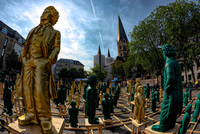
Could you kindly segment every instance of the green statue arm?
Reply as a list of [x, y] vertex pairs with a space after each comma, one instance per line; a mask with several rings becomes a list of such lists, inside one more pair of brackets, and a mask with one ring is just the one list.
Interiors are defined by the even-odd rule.
[[60, 51], [60, 41], [61, 35], [59, 31], [57, 31], [55, 37], [54, 46], [53, 44], [53, 49], [49, 57], [49, 60], [51, 64], [54, 64], [57, 60], [57, 56]]
[[166, 87], [165, 90], [167, 94], [170, 94], [172, 91], [175, 84], [174, 81], [175, 83], [175, 76], [174, 65], [171, 61], [171, 63], [167, 63], [165, 66], [166, 70], [166, 75], [167, 77], [165, 83]]

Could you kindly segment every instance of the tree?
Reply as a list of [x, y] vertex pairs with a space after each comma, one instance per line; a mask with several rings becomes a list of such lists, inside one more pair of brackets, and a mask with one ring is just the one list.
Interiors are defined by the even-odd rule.
[[113, 77], [120, 77], [123, 81], [125, 77], [124, 78], [125, 74], [123, 66], [125, 64], [121, 61], [118, 61], [118, 60], [114, 62], [111, 66], [111, 72], [109, 73], [111, 73]]
[[6, 60], [6, 69], [9, 71], [13, 70], [14, 71], [18, 71], [16, 70], [20, 71], [21, 69], [21, 64], [19, 60], [18, 55], [15, 51], [14, 48], [11, 53], [11, 54], [8, 55], [5, 60]]
[[92, 74], [96, 75], [97, 79], [97, 81], [101, 81], [101, 82], [108, 76], [108, 72], [101, 66], [99, 65], [101, 64], [95, 64], [97, 65], [93, 68], [91, 68], [91, 70], [92, 72], [88, 75]]

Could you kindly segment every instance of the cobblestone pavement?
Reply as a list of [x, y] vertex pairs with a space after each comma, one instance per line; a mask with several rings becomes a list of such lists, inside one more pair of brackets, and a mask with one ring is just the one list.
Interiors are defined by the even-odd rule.
[[[119, 100], [117, 106], [114, 110], [114, 115], [112, 115], [112, 119], [114, 120], [114, 127], [104, 128], [103, 129], [103, 134], [111, 134], [109, 133], [118, 134], [130, 134], [132, 129], [132, 125], [130, 117], [130, 106], [131, 105], [127, 104], [128, 95], [125, 92], [125, 88], [122, 88], [122, 89]], [[87, 132], [84, 126], [85, 122], [83, 106], [84, 106], [83, 103], [81, 103], [79, 113], [79, 119], [78, 117], [79, 125], [78, 130], [70, 130], [68, 129], [69, 125], [69, 117], [68, 115], [64, 117], [65, 121], [65, 128], [63, 132], [63, 134], [86, 134]], [[148, 126], [153, 124], [158, 121], [159, 121], [160, 117], [159, 111], [161, 107], [162, 104], [161, 103], [157, 103], [157, 108], [158, 114], [153, 115], [150, 111], [150, 108], [146, 108], [145, 110], [145, 114], [148, 118], [147, 119], [150, 123], [149, 122]], [[58, 116], [59, 110], [58, 110], [53, 102], [51, 103], [52, 111], [51, 109], [53, 117], [54, 117], [61, 118], [59, 117]], [[193, 89], [192, 92], [192, 96], [193, 100], [190, 102], [188, 103], [192, 103], [194, 105], [195, 100], [200, 92], [200, 89], [197, 90]], [[96, 111], [96, 115], [101, 118], [103, 118], [102, 109], [101, 105], [99, 105], [99, 107]], [[4, 111], [2, 108], [3, 100], [0, 100], [0, 117], [1, 119], [4, 112]], [[183, 117], [185, 112], [183, 111], [182, 115], [177, 119], [177, 123], [181, 123]], [[195, 124], [191, 124], [188, 129], [187, 133], [189, 134], [190, 132], [194, 128]], [[200, 133], [200, 123], [198, 124], [197, 124], [195, 129], [193, 130]], [[95, 134], [99, 133], [97, 129], [93, 129], [89, 131], [91, 131]], [[8, 134], [8, 131], [1, 132], [0, 130], [0, 134]], [[68, 108], [68, 101], [66, 101], [66, 105]], [[80, 97], [81, 102], [82, 102], [82, 97]], [[141, 130], [144, 130], [144, 127], [142, 127]], [[135, 126], [135, 132], [137, 128]]]

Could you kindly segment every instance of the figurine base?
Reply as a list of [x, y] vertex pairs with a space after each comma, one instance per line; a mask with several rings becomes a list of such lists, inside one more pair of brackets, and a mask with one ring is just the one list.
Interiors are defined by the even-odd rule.
[[[42, 134], [42, 130], [40, 126], [38, 125], [34, 125], [20, 126], [18, 122], [18, 120], [16, 120], [16, 121], [8, 125], [9, 129], [9, 130], [11, 133], [12, 134], [31, 134], [29, 133], [34, 134]], [[65, 126], [64, 119], [58, 118], [52, 118], [52, 122], [54, 131], [54, 134], [62, 134], [64, 127]]]
[[144, 126], [145, 126], [145, 129], [149, 123], [149, 121], [143, 122], [139, 124], [140, 123], [137, 123], [135, 119], [132, 119], [132, 125], [133, 123], [132, 129], [132, 133], [131, 134], [135, 133], [134, 132], [134, 127], [136, 126], [137, 127], [137, 131], [136, 134], [142, 133], [141, 132], [141, 127]]
[[103, 119], [104, 126], [108, 125], [112, 125], [113, 127], [113, 121], [114, 120], [110, 119], [105, 120]]
[[159, 122], [156, 123], [146, 128], [145, 129], [145, 133], [152, 134], [176, 134], [179, 130], [181, 126], [181, 124], [177, 124], [177, 122], [174, 128], [169, 130], [166, 132], [158, 132], [151, 129], [153, 125], [159, 125]]
[[99, 124], [91, 124], [89, 123], [87, 118], [85, 118], [85, 126], [87, 130], [87, 134], [89, 134], [89, 129], [92, 128], [97, 127], [98, 129], [98, 134], [102, 134], [102, 128], [104, 125], [101, 119], [102, 118], [98, 118]]

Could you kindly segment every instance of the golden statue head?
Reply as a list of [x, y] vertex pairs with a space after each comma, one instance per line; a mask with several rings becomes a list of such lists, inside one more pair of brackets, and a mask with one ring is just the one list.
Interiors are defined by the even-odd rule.
[[80, 94], [77, 92], [74, 94], [77, 96]]
[[44, 23], [45, 20], [50, 21], [48, 22], [52, 24], [52, 26], [56, 24], [58, 20], [59, 16], [59, 12], [52, 6], [48, 6], [47, 9], [46, 7], [40, 18], [40, 24]]
[[138, 88], [137, 88], [139, 93], [142, 94], [144, 94], [144, 87], [142, 86], [138, 86]]
[[141, 79], [140, 78], [136, 78], [136, 83], [140, 83]]

